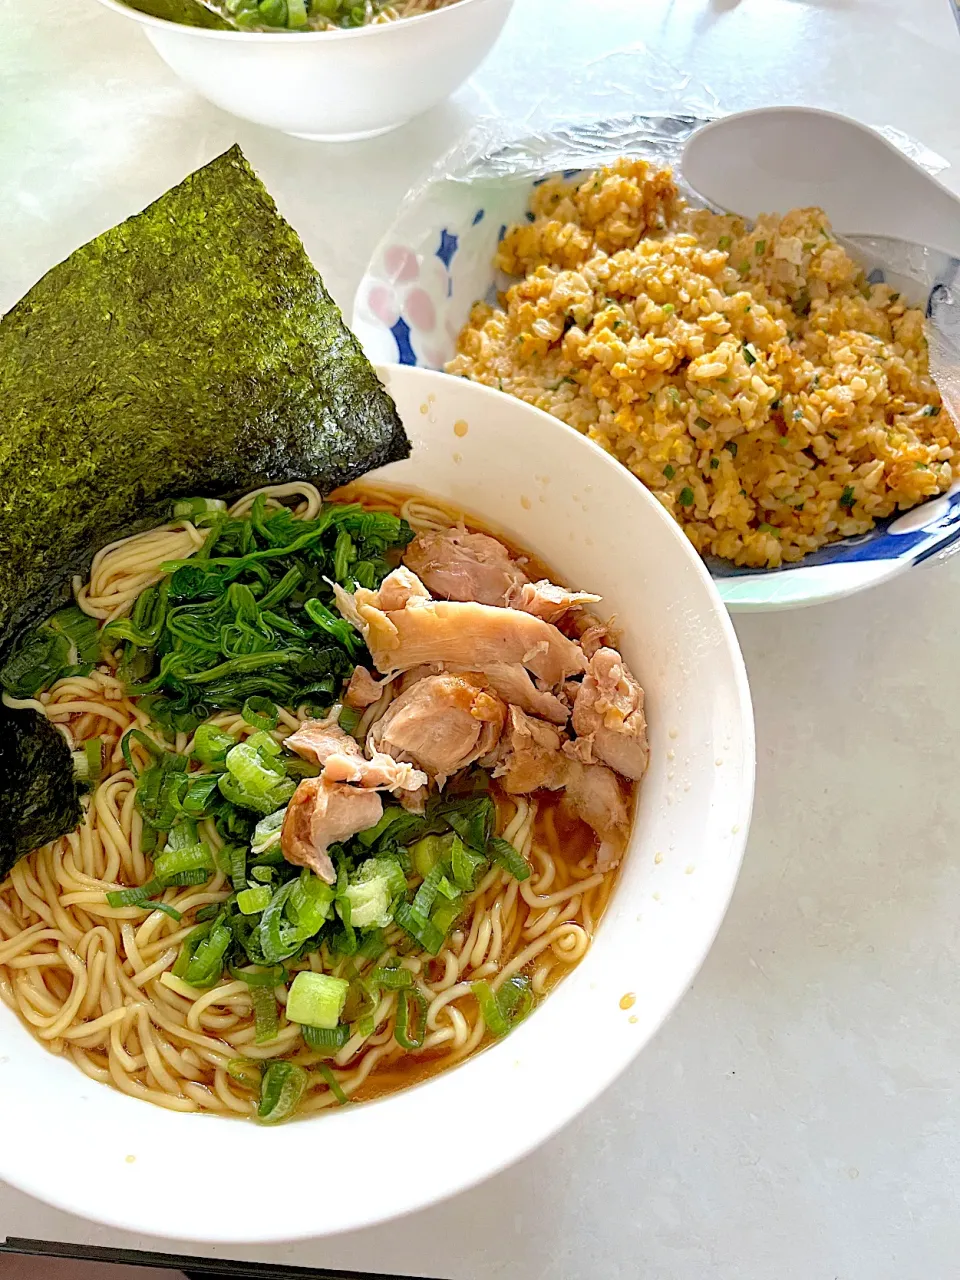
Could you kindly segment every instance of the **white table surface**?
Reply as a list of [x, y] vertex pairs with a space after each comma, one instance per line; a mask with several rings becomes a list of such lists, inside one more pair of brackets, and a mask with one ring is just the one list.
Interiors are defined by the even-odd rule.
[[[679, 1011], [617, 1085], [566, 1131], [522, 1164], [470, 1193], [395, 1224], [338, 1238], [259, 1250], [178, 1246], [173, 1198], [170, 1241], [140, 1241], [58, 1213], [8, 1188], [0, 1190], [0, 1240], [5, 1235], [469, 1280], [617, 1280], [944, 1280], [957, 1274], [960, 1255], [959, 790], [955, 765], [960, 745], [960, 562], [960, 557], [859, 597], [812, 611], [737, 620], [756, 703], [759, 762], [757, 806], [742, 878], [717, 943]], [[0, 0], [0, 309], [10, 305], [47, 267], [94, 234], [136, 210], [236, 139], [294, 224], [347, 314], [363, 266], [407, 187], [485, 110], [522, 117], [580, 97], [656, 110], [676, 106], [683, 73], [726, 110], [793, 101], [824, 106], [913, 134], [953, 163], [944, 180], [960, 192], [960, 41], [946, 0], [520, 0], [502, 40], [474, 82], [452, 103], [393, 136], [343, 148], [317, 147], [233, 121], [178, 84], [134, 28], [86, 0]]]

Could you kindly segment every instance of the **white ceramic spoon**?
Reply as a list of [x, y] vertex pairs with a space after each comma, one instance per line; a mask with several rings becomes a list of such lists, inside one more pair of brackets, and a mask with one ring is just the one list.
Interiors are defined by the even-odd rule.
[[889, 237], [926, 245], [960, 259], [960, 199], [874, 131], [843, 116], [810, 107], [763, 108], [732, 114], [699, 128], [686, 142], [680, 168], [689, 185], [719, 208], [751, 218], [765, 212], [783, 212], [795, 207], [818, 206], [826, 211], [836, 233]]

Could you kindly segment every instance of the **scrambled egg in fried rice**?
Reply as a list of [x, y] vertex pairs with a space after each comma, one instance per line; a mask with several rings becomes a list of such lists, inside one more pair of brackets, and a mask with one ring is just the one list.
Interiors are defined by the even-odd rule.
[[500, 245], [495, 265], [520, 281], [507, 289], [498, 308], [476, 304], [447, 371], [491, 385], [542, 408], [590, 436], [631, 469], [674, 515], [699, 551], [752, 567], [776, 567], [837, 539], [867, 532], [875, 520], [947, 490], [960, 466], [957, 431], [929, 374], [922, 315], [885, 284], [871, 285], [834, 238], [824, 213], [815, 208], [760, 218], [750, 230], [741, 219], [685, 208], [668, 171], [656, 171], [643, 161], [623, 159], [576, 184], [554, 179], [537, 188], [530, 205], [535, 220], [511, 227]]

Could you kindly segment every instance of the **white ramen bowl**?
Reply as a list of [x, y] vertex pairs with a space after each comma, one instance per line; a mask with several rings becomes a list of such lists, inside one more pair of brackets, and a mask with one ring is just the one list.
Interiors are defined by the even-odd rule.
[[176, 74], [210, 102], [236, 116], [313, 141], [348, 141], [373, 137], [396, 128], [446, 99], [470, 77], [492, 48], [512, 7], [513, 0], [463, 0], [435, 12], [394, 22], [347, 30], [312, 32], [236, 32], [196, 28], [151, 17], [114, 0], [100, 0], [107, 8], [139, 24], [157, 52]]
[[[587, 956], [514, 1033], [454, 1069], [391, 1097], [268, 1129], [244, 1120], [170, 1112], [90, 1080], [70, 1063], [45, 1051], [6, 1007], [0, 1004], [0, 1091], [6, 1100], [0, 1178], [67, 1211], [138, 1233], [235, 1244], [320, 1236], [367, 1226], [428, 1205], [493, 1175], [550, 1137], [600, 1094], [643, 1048], [679, 1001], [711, 947], [738, 876], [752, 805], [755, 757], [753, 723], [746, 675], [732, 625], [704, 566], [676, 524], [636, 480], [597, 446], [542, 412], [475, 383], [420, 369], [381, 368], [413, 444], [412, 458], [372, 473], [378, 479], [434, 495], [478, 517], [545, 561], [565, 583], [603, 593], [600, 614], [616, 617], [625, 656], [645, 688], [652, 750], [632, 837], [610, 904]], [[200, 1195], [179, 1195], [193, 1152], [214, 1152], [217, 1170], [239, 1172], [207, 1179]], [[251, 1177], [256, 1207], [241, 1189]], [[281, 1173], [257, 1178], [256, 1169]]]

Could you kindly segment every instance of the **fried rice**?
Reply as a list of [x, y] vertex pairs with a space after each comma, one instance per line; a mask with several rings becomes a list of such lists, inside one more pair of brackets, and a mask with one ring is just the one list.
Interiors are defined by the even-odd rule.
[[835, 239], [823, 211], [813, 208], [760, 217], [754, 224], [685, 207], [669, 172], [655, 170], [642, 160], [623, 159], [575, 184], [552, 179], [536, 189], [530, 207], [534, 219], [509, 228], [499, 247], [495, 266], [519, 280], [504, 291], [496, 308], [477, 303], [447, 370], [501, 389], [549, 412], [601, 444], [630, 469], [678, 520], [697, 549], [747, 567], [778, 567], [837, 539], [868, 532], [876, 520], [948, 490], [960, 466], [959, 437], [928, 370], [923, 315], [885, 284], [871, 284]]

